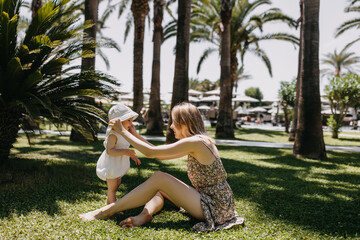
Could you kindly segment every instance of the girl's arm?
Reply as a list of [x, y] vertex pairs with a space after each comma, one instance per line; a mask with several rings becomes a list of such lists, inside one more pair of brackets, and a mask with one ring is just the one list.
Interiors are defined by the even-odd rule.
[[106, 153], [111, 156], [119, 156], [126, 155], [130, 157], [136, 164], [137, 165], [141, 164], [141, 161], [136, 157], [135, 152], [134, 150], [128, 149], [116, 149], [115, 147], [117, 140], [116, 136], [114, 134], [110, 134], [107, 139], [106, 149]]
[[141, 152], [148, 157], [155, 157], [161, 159], [171, 159], [176, 157], [180, 157], [194, 152], [198, 152], [202, 147], [200, 147], [198, 138], [191, 137], [182, 139], [172, 144], [158, 146], [154, 146], [142, 141], [133, 135], [123, 127], [120, 120], [112, 120], [109, 124], [114, 130], [120, 134], [135, 148]]

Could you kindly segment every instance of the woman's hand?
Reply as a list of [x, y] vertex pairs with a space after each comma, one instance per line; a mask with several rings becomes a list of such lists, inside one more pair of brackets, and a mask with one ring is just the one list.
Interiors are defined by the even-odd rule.
[[128, 130], [131, 134], [135, 136], [137, 133], [136, 129], [135, 128], [135, 127], [131, 121], [131, 125], [130, 125]]
[[120, 134], [124, 131], [126, 131], [126, 129], [124, 128], [120, 119], [114, 119], [108, 122], [110, 123], [108, 125], [114, 129], [114, 130]]

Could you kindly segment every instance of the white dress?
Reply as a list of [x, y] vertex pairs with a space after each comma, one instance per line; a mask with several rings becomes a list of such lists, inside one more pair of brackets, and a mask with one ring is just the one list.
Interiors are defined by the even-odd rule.
[[[104, 150], [99, 158], [97, 162], [96, 173], [99, 178], [105, 181], [107, 179], [113, 179], [121, 177], [126, 174], [130, 170], [130, 165], [129, 156], [125, 155], [117, 156], [111, 156], [106, 153], [106, 150]], [[115, 147], [117, 149], [128, 149], [130, 145], [122, 136], [113, 130], [107, 132], [107, 136], [104, 142], [104, 147], [106, 148], [107, 141], [110, 134], [116, 135], [117, 141]]]

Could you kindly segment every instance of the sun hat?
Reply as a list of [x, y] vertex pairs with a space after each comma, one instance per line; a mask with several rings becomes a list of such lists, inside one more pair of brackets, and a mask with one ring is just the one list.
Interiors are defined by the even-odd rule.
[[110, 108], [108, 115], [109, 116], [109, 120], [112, 120], [116, 118], [120, 118], [121, 121], [124, 121], [130, 119], [135, 120], [138, 116], [139, 115], [128, 107], [121, 103], [119, 104], [117, 104]]

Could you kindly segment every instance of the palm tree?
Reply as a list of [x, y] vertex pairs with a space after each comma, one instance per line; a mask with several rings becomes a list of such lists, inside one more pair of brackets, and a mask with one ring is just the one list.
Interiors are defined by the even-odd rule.
[[[132, 0], [131, 9], [133, 15], [134, 23], [134, 46], [133, 57], [134, 55], [133, 62], [133, 77], [134, 75], [133, 84], [133, 91], [134, 95], [133, 100], [133, 110], [138, 113], [140, 113], [143, 107], [143, 47], [144, 39], [145, 23], [145, 19], [149, 11], [149, 7], [148, 0]], [[143, 122], [142, 116], [138, 119]]]
[[333, 53], [330, 53], [326, 54], [322, 60], [322, 63], [330, 67], [322, 70], [322, 74], [325, 76], [331, 76], [341, 77], [342, 73], [343, 73], [343, 69], [347, 69], [348, 73], [353, 73], [355, 72], [353, 68], [353, 66], [359, 63], [360, 59], [360, 57], [356, 56], [356, 52], [346, 52], [347, 48], [346, 47], [339, 52], [338, 54], [336, 50], [335, 49]]
[[[148, 16], [149, 8], [148, 0], [131, 0], [131, 7], [130, 7], [132, 15], [127, 15], [127, 20], [125, 24], [125, 28], [124, 41], [125, 42], [133, 24], [134, 24], [134, 37], [133, 60], [133, 110], [140, 114], [137, 121], [144, 122], [141, 112], [143, 105], [143, 52], [145, 24], [145, 18]], [[114, 7], [117, 5], [119, 6], [119, 10], [118, 15], [120, 17], [128, 7], [130, 0], [123, 0], [118, 3], [109, 7]]]
[[[95, 44], [96, 43], [96, 39], [98, 23], [98, 10], [99, 0], [85, 0], [84, 16], [85, 22], [91, 22], [92, 26], [88, 28], [84, 29], [84, 41], [92, 40]], [[93, 54], [95, 55], [93, 57], [85, 58], [82, 59], [82, 70], [86, 71], [87, 70], [95, 70], [95, 56], [97, 55]], [[90, 49], [93, 53], [97, 53], [96, 52], [96, 46], [94, 43], [94, 47]], [[85, 52], [88, 49], [84, 49]]]
[[[359, 29], [360, 25], [360, 18], [355, 18], [348, 21], [347, 21], [339, 26], [336, 31], [336, 38], [345, 32], [346, 32], [352, 29]], [[349, 6], [345, 10], [345, 12], [360, 12], [360, 8], [359, 5], [355, 5], [360, 2], [359, 0], [352, 0]], [[345, 46], [345, 48], [348, 48], [357, 42], [360, 41], [360, 37], [352, 41]]]
[[318, 54], [319, 50], [319, 0], [304, 0], [303, 5], [304, 9], [302, 19], [301, 32], [301, 36], [303, 43], [302, 53], [303, 55], [299, 81], [300, 81], [297, 129], [295, 139], [293, 150], [293, 154], [297, 156], [315, 159], [326, 159], [326, 153], [323, 137], [321, 115], [321, 105], [319, 87], [319, 58]]
[[[262, 34], [262, 29], [269, 23], [280, 21], [286, 23], [291, 27], [295, 26], [295, 21], [290, 17], [284, 14], [278, 8], [270, 8], [258, 14], [254, 14], [257, 9], [271, 4], [271, 0], [256, 0], [252, 2], [241, 0], [236, 0], [233, 7], [231, 25], [231, 77], [234, 84], [237, 80], [237, 72], [239, 68], [239, 63], [238, 56], [239, 54], [242, 68], [244, 64], [244, 57], [246, 53], [250, 53], [260, 58], [265, 64], [272, 77], [272, 69], [270, 60], [265, 51], [260, 48], [259, 43], [265, 40], [282, 40], [298, 44], [298, 39], [292, 35], [285, 33], [280, 33]], [[192, 39], [195, 41], [209, 41], [213, 46], [206, 49], [203, 53], [198, 64], [197, 71], [200, 71], [202, 63], [208, 58], [211, 53], [220, 52], [220, 44], [223, 25], [221, 21], [220, 10], [220, 1], [210, 0], [209, 3], [198, 1], [195, 3], [193, 8], [194, 16], [192, 20]]]
[[31, 7], [32, 17], [34, 17], [37, 11], [41, 8], [42, 4], [42, 0], [32, 0]]
[[151, 88], [149, 108], [146, 122], [147, 134], [154, 134], [163, 135], [163, 123], [161, 111], [160, 94], [160, 56], [162, 40], [163, 30], [162, 25], [164, 4], [164, 0], [154, 0], [154, 24], [153, 47], [154, 45], [153, 52], [152, 79], [151, 84]]
[[[106, 113], [98, 106], [82, 97], [91, 97], [114, 94], [112, 84], [116, 84], [116, 81], [103, 74], [93, 71], [75, 72], [80, 66], [68, 66], [69, 61], [88, 56], [82, 53], [83, 43], [77, 36], [81, 35], [84, 26], [76, 24], [79, 16], [73, 14], [72, 5], [66, 6], [67, 0], [62, 0], [45, 3], [33, 17], [22, 39], [17, 39], [17, 30], [19, 19], [19, 11], [22, 1], [18, 0], [0, 0], [1, 17], [0, 28], [8, 31], [0, 31], [0, 87], [0, 159], [4, 160], [8, 158], [10, 150], [17, 137], [18, 131], [22, 123], [28, 119], [37, 120], [44, 117], [54, 121], [60, 121], [76, 126], [82, 126], [86, 128], [94, 129], [93, 121], [98, 120], [106, 123]], [[58, 71], [59, 67], [62, 71]]]
[[[295, 26], [295, 22], [292, 18], [282, 13], [278, 8], [270, 8], [258, 14], [253, 13], [259, 8], [271, 4], [270, 0], [256, 0], [252, 2], [241, 0], [236, 0], [232, 11], [230, 45], [231, 83], [231, 89], [237, 81], [237, 74], [239, 67], [238, 54], [240, 55], [241, 69], [244, 65], [244, 57], [246, 53], [251, 53], [260, 58], [265, 64], [272, 77], [272, 69], [270, 60], [265, 51], [260, 48], [259, 44], [261, 41], [275, 39], [288, 41], [298, 45], [298, 38], [286, 33], [258, 34], [258, 32], [262, 33], [263, 26], [268, 23], [276, 21], [281, 21], [286, 23], [290, 26]], [[199, 61], [197, 70], [199, 71], [204, 60], [213, 52], [220, 52], [221, 42], [221, 36], [224, 26], [221, 20], [221, 15], [220, 2], [215, 0], [210, 0], [209, 3], [198, 1], [194, 4], [194, 16], [192, 32], [194, 41], [207, 41], [213, 44], [215, 47], [210, 47], [205, 50]], [[222, 119], [217, 120], [222, 122]], [[224, 125], [226, 123], [220, 123]]]
[[[179, 103], [184, 101], [188, 101], [188, 90], [189, 80], [188, 76], [189, 54], [190, 30], [191, 0], [178, 0], [178, 15], [177, 28], [176, 47], [175, 68], [173, 86], [173, 91], [171, 105], [171, 109]], [[170, 114], [166, 136], [166, 142], [175, 142], [176, 140], [173, 132], [170, 128], [172, 121]]]
[[250, 79], [253, 77], [250, 75], [245, 73], [244, 70], [244, 66], [242, 66], [237, 70], [236, 75], [236, 76], [234, 84], [235, 90], [233, 91], [237, 92], [238, 84], [241, 81]]
[[[96, 42], [97, 25], [98, 15], [98, 4], [99, 4], [98, 0], [85, 0], [84, 5], [84, 17], [85, 23], [88, 22], [92, 25], [84, 30], [83, 45], [83, 52], [90, 51], [94, 53], [92, 57], [82, 58], [81, 71], [91, 71], [95, 70]], [[91, 141], [98, 141], [97, 135], [98, 129], [95, 129], [95, 131], [88, 130], [84, 135], [84, 131], [79, 130], [75, 128], [72, 128], [70, 136], [70, 140], [73, 141], [86, 142], [89, 138], [86, 137], [86, 135], [91, 136]], [[92, 42], [92, 48], [88, 49], [87, 45], [87, 41]]]
[[221, 22], [222, 26], [221, 43], [221, 59], [220, 64], [221, 68], [220, 85], [220, 95], [219, 114], [216, 127], [216, 138], [234, 138], [233, 122], [232, 117], [232, 94], [233, 82], [231, 78], [231, 54], [230, 56], [231, 48], [231, 30], [232, 8], [232, 0], [221, 0]]
[[[296, 129], [297, 129], [298, 111], [299, 100], [300, 90], [300, 77], [303, 61], [302, 62], [303, 56], [303, 50], [302, 52], [303, 46], [303, 37], [300, 30], [299, 48], [298, 63], [298, 70], [296, 84], [296, 89], [295, 100], [294, 105], [293, 118], [290, 131], [288, 140], [291, 141], [295, 141]], [[304, 12], [304, 4], [303, 0], [300, 0], [299, 4], [300, 10], [300, 16], [297, 22], [296, 29], [301, 24], [302, 24], [303, 19], [302, 18], [304, 15], [303, 10]]]

